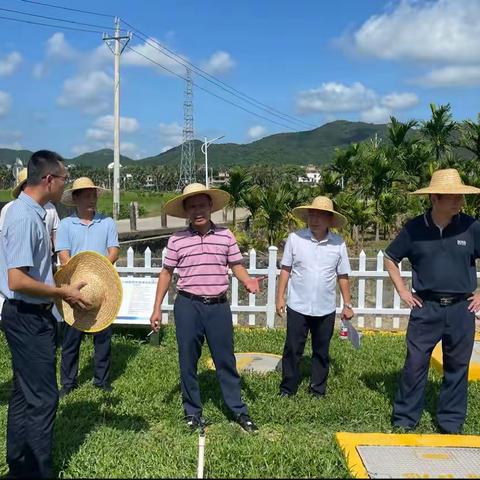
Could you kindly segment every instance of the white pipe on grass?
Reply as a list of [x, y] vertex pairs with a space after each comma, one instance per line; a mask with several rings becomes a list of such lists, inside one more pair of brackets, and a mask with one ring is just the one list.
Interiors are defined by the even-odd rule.
[[199, 479], [203, 479], [204, 471], [204, 465], [205, 443], [205, 433], [200, 433], [199, 435], [198, 448], [198, 457], [197, 474], [197, 478]]

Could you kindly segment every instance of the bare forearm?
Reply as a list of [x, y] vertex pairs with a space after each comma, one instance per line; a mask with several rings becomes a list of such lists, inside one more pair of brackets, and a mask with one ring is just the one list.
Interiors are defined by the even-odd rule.
[[58, 254], [59, 259], [62, 266], [66, 264], [70, 259], [70, 251], [66, 250], [61, 250], [63, 251], [59, 251]]
[[242, 264], [237, 264], [230, 267], [234, 276], [243, 284], [245, 284], [250, 278], [249, 274], [245, 268]]
[[397, 264], [386, 257], [385, 262], [385, 266], [388, 273], [396, 289], [399, 294], [404, 291], [408, 290], [401, 276], [399, 268]]
[[110, 247], [109, 249], [108, 247], [108, 252], [107, 257], [109, 261], [113, 264], [118, 260], [119, 255], [119, 251], [120, 251], [118, 247]]
[[34, 296], [40, 297], [63, 298], [64, 292], [61, 287], [52, 286], [36, 280], [20, 269], [10, 269], [8, 272], [8, 281], [9, 287], [12, 291]]
[[277, 300], [277, 301], [283, 299], [284, 299], [286, 289], [288, 284], [290, 273], [290, 271], [283, 268], [282, 268], [278, 279]]
[[351, 300], [350, 285], [348, 275], [341, 275], [343, 276], [338, 276], [338, 283], [341, 295], [344, 303], [347, 304], [351, 304]]
[[156, 292], [156, 296], [154, 306], [154, 311], [161, 311], [161, 305], [166, 294], [169, 288], [172, 278], [172, 272], [164, 268], [159, 275]]

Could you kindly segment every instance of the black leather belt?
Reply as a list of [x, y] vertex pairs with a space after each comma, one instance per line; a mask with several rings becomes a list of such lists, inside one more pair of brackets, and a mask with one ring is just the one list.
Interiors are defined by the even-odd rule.
[[45, 303], [39, 304], [29, 303], [21, 300], [15, 299], [6, 299], [7, 302], [20, 308], [31, 311], [40, 311], [44, 312], [49, 311], [53, 308], [53, 303]]
[[193, 300], [199, 301], [203, 303], [208, 305], [213, 304], [224, 303], [227, 301], [227, 297], [226, 293], [224, 293], [218, 296], [202, 296], [193, 294], [185, 291], [180, 290], [179, 289], [178, 294]]
[[432, 292], [415, 292], [422, 300], [429, 301], [437, 302], [442, 306], [447, 306], [452, 305], [461, 301], [467, 300], [468, 298], [472, 296], [472, 293], [457, 294], [453, 294]]

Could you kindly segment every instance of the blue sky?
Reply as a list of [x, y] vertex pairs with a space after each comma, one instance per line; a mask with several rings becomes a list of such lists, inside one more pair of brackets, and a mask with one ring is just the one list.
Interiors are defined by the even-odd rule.
[[[455, 119], [475, 119], [480, 109], [478, 90], [480, 83], [480, 0], [392, 1], [371, 0], [301, 1], [267, 0], [165, 0], [43, 1], [50, 4], [110, 15], [101, 16], [53, 8], [19, 0], [1, 0], [0, 8], [92, 24], [101, 28], [82, 26], [0, 10], [0, 16], [102, 31], [112, 34], [115, 15], [120, 17], [149, 38], [147, 42], [135, 33], [121, 59], [121, 79], [122, 153], [136, 159], [153, 155], [179, 144], [182, 138], [184, 81], [164, 71], [138, 53], [184, 76], [185, 67], [162, 54], [156, 41], [229, 86], [288, 116], [281, 118], [232, 96], [194, 73], [194, 82], [218, 96], [283, 125], [279, 125], [249, 113], [194, 87], [194, 125], [196, 138], [225, 136], [222, 142], [246, 143], [273, 133], [311, 129], [336, 119], [361, 120], [373, 123], [385, 123], [391, 114], [402, 120], [429, 118], [429, 103], [451, 103]], [[103, 43], [101, 33], [88, 33], [15, 22], [0, 18], [0, 146], [13, 148], [52, 149], [69, 158], [84, 152], [111, 146], [113, 139], [113, 55]]]

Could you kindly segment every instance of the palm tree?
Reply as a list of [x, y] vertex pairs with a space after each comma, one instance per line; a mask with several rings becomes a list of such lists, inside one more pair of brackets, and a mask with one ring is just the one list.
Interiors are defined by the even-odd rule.
[[479, 113], [476, 123], [470, 120], [466, 120], [459, 125], [460, 135], [458, 146], [464, 148], [475, 155], [477, 162], [480, 161], [480, 115]]
[[401, 122], [397, 120], [394, 116], [390, 116], [390, 123], [387, 132], [387, 136], [389, 140], [394, 148], [400, 150], [406, 147], [410, 143], [414, 143], [418, 141], [418, 139], [408, 140], [407, 135], [411, 129], [417, 126], [418, 122], [415, 120], [410, 120], [406, 123]]
[[244, 168], [236, 167], [230, 170], [229, 175], [228, 182], [220, 187], [230, 194], [230, 198], [229, 207], [233, 210], [232, 217], [233, 226], [236, 228], [236, 210], [242, 203], [242, 196], [248, 189], [251, 185], [252, 178]]
[[456, 122], [452, 120], [451, 108], [450, 104], [442, 105], [438, 107], [432, 103], [430, 106], [432, 116], [430, 120], [421, 123], [421, 133], [434, 154], [436, 163], [439, 164], [442, 156], [451, 149], [452, 143], [452, 135], [457, 127]]

